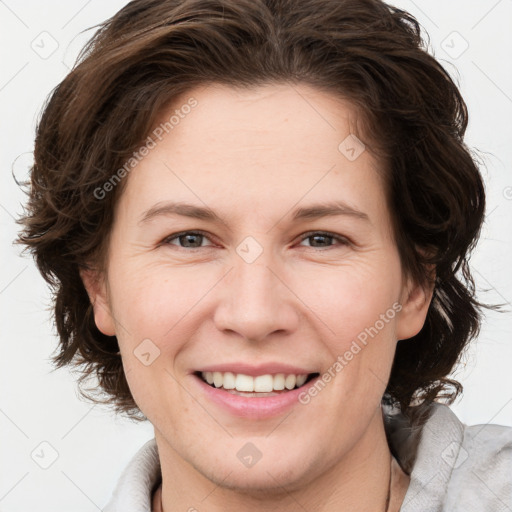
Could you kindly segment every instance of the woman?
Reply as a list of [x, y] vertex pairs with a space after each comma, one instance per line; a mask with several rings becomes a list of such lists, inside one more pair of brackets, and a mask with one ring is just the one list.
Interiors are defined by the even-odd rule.
[[463, 141], [468, 118], [464, 101], [447, 73], [423, 48], [418, 25], [410, 15], [376, 0], [219, 0], [187, 1], [135, 0], [106, 22], [86, 49], [80, 62], [54, 92], [39, 123], [30, 196], [20, 241], [30, 247], [43, 276], [56, 288], [55, 317], [61, 343], [56, 365], [74, 364], [99, 377], [100, 389], [118, 410], [153, 423], [156, 438], [144, 446], [126, 469], [105, 511], [241, 510], [382, 511], [451, 510], [497, 510], [512, 503], [512, 429], [495, 425], [467, 427], [447, 408], [461, 390], [460, 384], [447, 378], [467, 343], [478, 334], [481, 304], [476, 300], [467, 258], [480, 233], [486, 200], [481, 176]]

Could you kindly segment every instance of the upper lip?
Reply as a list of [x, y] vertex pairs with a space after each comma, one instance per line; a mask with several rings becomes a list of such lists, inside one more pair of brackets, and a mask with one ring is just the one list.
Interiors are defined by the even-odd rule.
[[232, 363], [219, 364], [206, 366], [194, 371], [203, 372], [222, 372], [220, 373], [230, 372], [236, 374], [242, 374], [252, 376], [256, 376], [270, 374], [295, 374], [295, 375], [319, 373], [316, 371], [297, 366], [275, 362], [261, 363], [263, 364], [256, 365], [240, 362], [234, 362]]

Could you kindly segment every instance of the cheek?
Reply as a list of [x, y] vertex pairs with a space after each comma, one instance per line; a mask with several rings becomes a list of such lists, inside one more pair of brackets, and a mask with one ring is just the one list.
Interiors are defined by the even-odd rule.
[[[213, 298], [223, 271], [207, 265], [201, 268], [190, 266], [172, 267], [158, 262], [143, 266], [116, 265], [110, 277], [115, 320], [121, 325], [120, 334], [121, 338], [133, 337], [132, 343], [138, 343], [146, 337], [162, 344], [169, 336], [170, 331], [174, 330], [174, 340], [177, 332], [181, 332], [180, 340], [188, 324], [187, 316], [194, 317], [209, 304], [214, 310]], [[353, 262], [335, 267], [320, 267], [313, 265], [293, 269], [283, 276], [299, 299], [294, 308], [303, 309], [313, 323], [324, 323], [326, 337], [334, 339], [333, 343], [341, 343], [340, 349], [353, 338], [376, 322], [392, 305], [398, 296], [399, 288], [397, 278], [400, 269], [395, 260], [388, 257], [386, 261]]]
[[339, 354], [348, 345], [361, 334], [363, 339], [366, 331], [376, 325], [380, 335], [387, 335], [394, 326], [397, 306], [393, 307], [398, 299], [400, 290], [399, 276], [400, 268], [395, 260], [389, 259], [386, 263], [382, 262], [364, 265], [353, 265], [342, 268], [331, 269], [322, 276], [319, 272], [315, 281], [308, 279], [307, 284], [302, 286], [304, 301], [307, 305], [326, 326], [326, 333], [332, 347]]
[[[351, 293], [334, 295], [326, 291], [322, 300], [329, 305], [329, 318], [321, 316], [331, 331], [321, 340], [330, 356], [323, 370], [321, 377], [331, 391], [332, 400], [328, 404], [322, 413], [336, 417], [347, 415], [347, 404], [367, 404], [366, 414], [379, 403], [387, 385], [395, 351], [396, 344], [395, 323], [401, 305], [396, 301], [393, 285], [385, 286], [381, 283], [378, 287], [373, 283], [359, 283], [355, 279], [351, 287], [347, 286]], [[359, 424], [361, 418], [348, 414], [354, 424]], [[327, 306], [321, 312], [326, 314]]]
[[211, 273], [207, 281], [194, 274], [192, 269], [176, 269], [148, 265], [143, 268], [120, 268], [112, 280], [116, 284], [112, 285], [113, 307], [116, 320], [121, 326], [120, 334], [122, 338], [132, 338], [132, 342], [145, 338], [153, 339], [157, 344], [184, 319], [193, 306], [201, 299], [212, 285]]

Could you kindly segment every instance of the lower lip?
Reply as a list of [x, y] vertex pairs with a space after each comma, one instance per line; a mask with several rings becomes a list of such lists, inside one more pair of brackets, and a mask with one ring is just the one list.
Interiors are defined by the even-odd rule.
[[279, 415], [289, 410], [295, 405], [301, 405], [298, 399], [301, 394], [319, 378], [316, 377], [310, 381], [305, 386], [272, 396], [256, 397], [246, 397], [232, 394], [221, 388], [215, 388], [206, 383], [196, 375], [192, 376], [210, 401], [218, 405], [223, 409], [233, 415], [245, 418], [258, 419], [263, 419]]

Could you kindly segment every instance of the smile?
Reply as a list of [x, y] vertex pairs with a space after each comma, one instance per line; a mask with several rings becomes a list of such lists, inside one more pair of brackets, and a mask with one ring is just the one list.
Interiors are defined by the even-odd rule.
[[240, 373], [214, 371], [200, 372], [200, 377], [211, 386], [217, 388], [221, 388], [234, 394], [239, 394], [243, 396], [271, 396], [280, 392], [286, 392], [303, 386], [306, 382], [318, 374], [288, 374], [282, 373], [253, 376]]
[[232, 416], [253, 420], [262, 420], [284, 414], [294, 407], [303, 407], [299, 401], [299, 396], [304, 390], [315, 382], [320, 375], [318, 372], [310, 373], [291, 367], [286, 368], [280, 365], [256, 368], [243, 365], [236, 365], [236, 369], [227, 367], [195, 371], [192, 375], [198, 389], [206, 401], [215, 407]]

